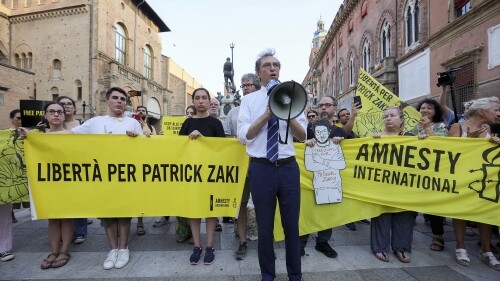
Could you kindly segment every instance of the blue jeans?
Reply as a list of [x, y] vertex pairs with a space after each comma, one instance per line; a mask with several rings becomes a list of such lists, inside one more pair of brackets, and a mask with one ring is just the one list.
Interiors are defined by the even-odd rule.
[[74, 219], [74, 226], [75, 224], [74, 235], [75, 237], [79, 236], [83, 236], [84, 238], [87, 234], [87, 219], [85, 218], [77, 218], [79, 219]]

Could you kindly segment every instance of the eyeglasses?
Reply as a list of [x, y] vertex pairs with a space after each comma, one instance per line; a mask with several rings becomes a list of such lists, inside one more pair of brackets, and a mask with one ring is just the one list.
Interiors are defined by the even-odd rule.
[[274, 62], [272, 63], [266, 63], [262, 65], [262, 68], [267, 69], [271, 69], [271, 67], [276, 68], [280, 68], [280, 64], [278, 62]]
[[318, 115], [308, 115], [307, 118], [314, 118]]
[[63, 111], [61, 110], [49, 110], [46, 112], [50, 115], [55, 115], [57, 113], [58, 115], [62, 115], [63, 113]]
[[126, 98], [124, 97], [114, 96], [110, 96], [110, 98], [114, 100], [118, 100], [118, 99], [122, 101], [126, 101]]
[[60, 105], [65, 106], [73, 106], [73, 103], [71, 102], [59, 102]]
[[324, 106], [328, 108], [332, 106], [337, 106], [337, 104], [328, 103], [320, 104], [322, 103], [318, 104], [318, 108], [319, 106], [320, 108]]
[[239, 87], [243, 88], [250, 87], [254, 85], [255, 84], [243, 84]]

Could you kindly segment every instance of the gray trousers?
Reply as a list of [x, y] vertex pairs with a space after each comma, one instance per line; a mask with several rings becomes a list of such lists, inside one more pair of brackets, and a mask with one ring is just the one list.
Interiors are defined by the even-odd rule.
[[413, 232], [414, 212], [408, 211], [397, 213], [385, 213], [371, 220], [371, 248], [374, 253], [382, 253], [380, 252], [388, 253], [392, 244], [392, 251], [405, 251], [411, 254], [411, 247], [413, 236]]
[[[317, 243], [328, 242], [332, 236], [332, 228], [328, 228], [330, 229], [323, 230], [318, 232], [318, 233], [317, 240], [316, 238]], [[310, 234], [305, 234], [307, 235], [300, 236], [300, 238], [301, 246], [304, 247], [306, 246]]]

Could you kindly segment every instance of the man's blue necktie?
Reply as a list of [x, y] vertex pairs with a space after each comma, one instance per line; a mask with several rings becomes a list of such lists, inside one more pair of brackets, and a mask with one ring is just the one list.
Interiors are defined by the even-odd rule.
[[278, 119], [274, 116], [272, 116], [268, 121], [267, 142], [267, 159], [272, 162], [274, 163], [278, 158]]

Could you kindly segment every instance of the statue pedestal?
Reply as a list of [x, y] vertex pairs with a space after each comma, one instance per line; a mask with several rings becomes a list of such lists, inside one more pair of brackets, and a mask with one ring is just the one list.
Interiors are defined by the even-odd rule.
[[241, 101], [241, 96], [237, 90], [235, 94], [231, 93], [227, 93], [223, 95], [222, 96], [220, 92], [218, 92], [216, 97], [219, 101], [221, 106], [220, 107], [219, 118], [220, 120], [224, 120], [231, 109], [240, 105]]

